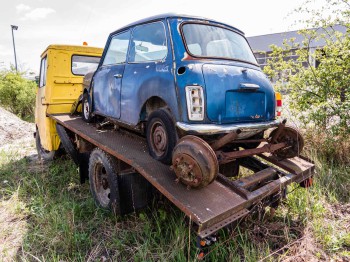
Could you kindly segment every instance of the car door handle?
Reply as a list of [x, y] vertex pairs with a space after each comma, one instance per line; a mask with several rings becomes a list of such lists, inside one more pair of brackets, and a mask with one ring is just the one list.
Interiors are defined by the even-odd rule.
[[121, 74], [115, 74], [114, 77], [117, 78], [122, 78], [123, 75]]

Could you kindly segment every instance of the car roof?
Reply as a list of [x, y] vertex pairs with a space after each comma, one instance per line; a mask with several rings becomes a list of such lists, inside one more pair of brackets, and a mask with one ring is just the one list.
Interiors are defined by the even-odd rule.
[[183, 18], [199, 20], [203, 20], [230, 27], [236, 30], [243, 35], [245, 33], [235, 27], [232, 26], [227, 24], [203, 17], [182, 14], [172, 13], [164, 13], [166, 14], [161, 14], [142, 19], [129, 24], [118, 29], [111, 33], [111, 35], [115, 33], [119, 32], [133, 26], [153, 21], [165, 19], [170, 18]]

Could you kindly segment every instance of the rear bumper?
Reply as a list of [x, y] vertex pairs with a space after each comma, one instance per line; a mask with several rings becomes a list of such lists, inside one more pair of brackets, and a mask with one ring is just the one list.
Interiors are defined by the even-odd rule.
[[179, 129], [189, 134], [200, 135], [207, 135], [222, 134], [229, 133], [233, 131], [241, 130], [241, 132], [238, 136], [238, 139], [242, 139], [247, 138], [259, 133], [272, 127], [277, 127], [281, 121], [279, 120], [275, 120], [266, 122], [258, 123], [245, 123], [224, 125], [212, 124], [191, 124], [180, 122], [175, 123]]

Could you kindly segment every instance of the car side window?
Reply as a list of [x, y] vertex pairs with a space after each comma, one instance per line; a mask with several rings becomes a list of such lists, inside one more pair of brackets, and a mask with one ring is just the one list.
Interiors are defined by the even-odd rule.
[[43, 59], [42, 57], [40, 68], [40, 74], [39, 87], [42, 87], [46, 85], [46, 80], [47, 64], [47, 57], [46, 55]]
[[167, 54], [167, 45], [165, 28], [163, 22], [154, 22], [154, 23], [136, 26], [133, 31], [130, 45], [129, 58], [129, 62], [135, 62], [156, 61], [161, 60], [165, 58]]
[[126, 58], [128, 50], [130, 34], [130, 30], [125, 32], [121, 33], [114, 36], [113, 37], [110, 42], [109, 46], [103, 61], [102, 65], [120, 64], [126, 62]]

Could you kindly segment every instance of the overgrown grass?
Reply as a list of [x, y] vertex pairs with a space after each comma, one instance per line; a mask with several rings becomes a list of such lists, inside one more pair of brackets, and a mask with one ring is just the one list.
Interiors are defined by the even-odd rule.
[[[21, 157], [16, 150], [5, 152], [0, 150], [0, 253], [0, 257], [5, 261], [17, 260], [22, 261], [187, 261], [194, 261], [196, 257], [195, 235], [190, 233], [184, 214], [164, 199], [156, 202], [148, 209], [142, 212], [117, 218], [110, 213], [96, 207], [90, 194], [88, 184], [80, 185], [77, 171], [72, 161], [68, 159], [60, 159], [44, 166], [34, 157]], [[248, 218], [232, 230], [222, 230], [219, 234], [219, 240], [210, 250], [206, 261], [264, 261], [289, 260], [294, 257], [327, 260], [331, 258], [340, 259], [350, 259], [350, 213], [349, 206], [350, 166], [335, 166], [315, 157], [318, 168], [314, 186], [307, 190], [294, 186], [289, 189], [291, 192], [271, 219], [267, 214], [263, 220]]]

